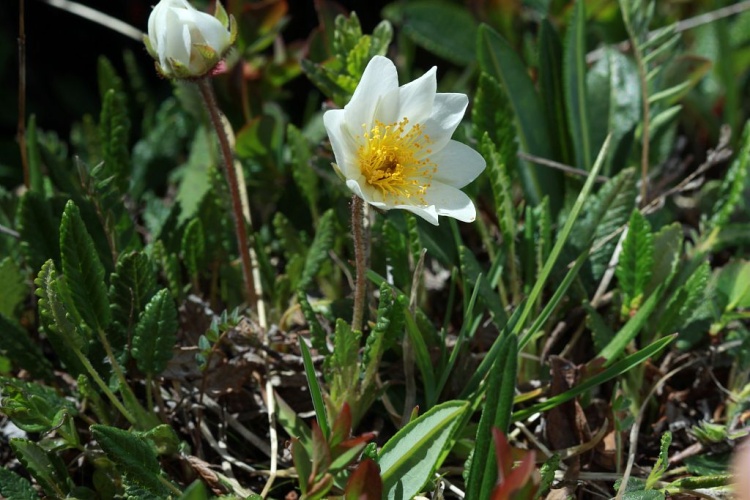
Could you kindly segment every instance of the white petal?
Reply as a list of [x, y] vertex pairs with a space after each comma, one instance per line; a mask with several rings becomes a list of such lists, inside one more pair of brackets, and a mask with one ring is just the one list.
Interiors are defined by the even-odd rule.
[[437, 164], [437, 172], [433, 175], [433, 179], [456, 188], [462, 188], [474, 180], [486, 168], [486, 161], [479, 153], [470, 147], [464, 144], [454, 140], [450, 140], [443, 149], [431, 155], [430, 159]]
[[374, 56], [368, 64], [350, 102], [345, 106], [346, 120], [351, 130], [360, 130], [364, 123], [369, 129], [376, 106], [380, 98], [389, 92], [398, 87], [398, 78], [395, 66], [389, 59], [381, 56]]
[[180, 22], [191, 27], [191, 33], [193, 37], [192, 43], [204, 43], [220, 54], [224, 52], [229, 46], [230, 34], [228, 30], [224, 27], [218, 19], [206, 13], [205, 13], [192, 8], [188, 9], [176, 9]]
[[442, 183], [433, 181], [432, 185], [428, 189], [425, 195], [425, 200], [428, 205], [434, 205], [438, 215], [449, 216], [465, 222], [473, 222], [476, 217], [476, 210], [474, 205], [470, 198], [463, 192], [456, 188]]
[[354, 163], [356, 160], [356, 145], [345, 123], [345, 114], [344, 110], [330, 110], [325, 112], [323, 118], [324, 124], [332, 146], [337, 165], [342, 174], [348, 179], [359, 174]]
[[409, 211], [421, 217], [430, 223], [436, 226], [439, 225], [438, 218], [438, 212], [434, 206], [414, 206], [405, 205], [394, 207]]
[[436, 67], [432, 67], [431, 69], [419, 78], [399, 88], [399, 103], [400, 103], [397, 120], [407, 117], [412, 125], [423, 122], [429, 118], [432, 112], [433, 104], [435, 99], [437, 86], [436, 77]]
[[440, 93], [435, 96], [431, 116], [424, 122], [425, 132], [430, 138], [432, 142], [432, 150], [437, 151], [443, 147], [448, 142], [461, 121], [468, 105], [468, 98], [465, 94], [455, 93]]

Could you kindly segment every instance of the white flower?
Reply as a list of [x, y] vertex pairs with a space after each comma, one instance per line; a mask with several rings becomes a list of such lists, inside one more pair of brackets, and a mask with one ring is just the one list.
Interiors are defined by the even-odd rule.
[[194, 78], [203, 76], [215, 68], [232, 44], [236, 36], [236, 30], [233, 18], [228, 17], [220, 1], [216, 2], [216, 16], [199, 11], [190, 5], [187, 0], [161, 0], [152, 10], [148, 23], [148, 36], [143, 36], [147, 49], [156, 62], [157, 69], [164, 76], [170, 78]]
[[476, 210], [471, 200], [460, 189], [472, 181], [484, 170], [486, 163], [482, 156], [470, 147], [450, 139], [466, 111], [468, 99], [464, 93], [436, 93], [436, 67], [412, 82], [399, 87], [396, 68], [389, 59], [377, 55], [368, 64], [350, 102], [342, 110], [329, 110], [324, 115], [324, 123], [332, 145], [337, 167], [350, 190], [369, 204], [384, 210], [396, 208], [408, 210], [437, 225], [439, 215], [449, 216], [468, 223], [476, 219]]

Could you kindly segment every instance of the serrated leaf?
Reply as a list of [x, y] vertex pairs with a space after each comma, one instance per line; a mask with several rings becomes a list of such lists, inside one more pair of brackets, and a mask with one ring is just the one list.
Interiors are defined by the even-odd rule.
[[671, 432], [667, 431], [661, 436], [660, 451], [658, 457], [646, 481], [646, 489], [649, 490], [659, 481], [666, 471], [669, 465], [669, 453], [668, 453], [672, 438]]
[[168, 361], [172, 358], [174, 345], [176, 344], [177, 318], [177, 313], [172, 296], [167, 289], [162, 289], [153, 296], [146, 306], [138, 321], [132, 343], [132, 354], [142, 372], [150, 376], [158, 375], [165, 369]]
[[649, 222], [638, 210], [633, 210], [628, 226], [628, 232], [622, 244], [622, 251], [615, 272], [618, 279], [619, 287], [623, 295], [623, 313], [631, 314], [638, 309], [642, 301], [646, 287], [651, 277], [654, 255], [654, 249], [653, 236]]
[[0, 394], [2, 394], [2, 404], [0, 408], [13, 422], [17, 426], [27, 432], [45, 433], [50, 431], [58, 425], [61, 417], [60, 413], [64, 412], [71, 416], [77, 414], [75, 407], [72, 403], [61, 396], [52, 388], [39, 384], [11, 378], [0, 377]]
[[51, 498], [65, 498], [69, 490], [69, 485], [72, 481], [62, 460], [55, 454], [46, 450], [31, 440], [19, 438], [10, 439], [10, 445], [16, 457], [41, 487], [44, 492]]
[[130, 175], [129, 142], [130, 124], [125, 97], [123, 93], [111, 88], [104, 93], [99, 128], [100, 139], [102, 147], [102, 158], [104, 170], [107, 177], [112, 177], [121, 193], [126, 193]]
[[677, 221], [661, 228], [658, 232], [654, 234], [653, 242], [654, 250], [654, 261], [652, 267], [652, 271], [651, 278], [645, 290], [645, 294], [648, 295], [661, 284], [667, 282], [675, 272], [680, 261], [681, 254], [684, 236], [682, 226]]
[[656, 330], [657, 334], [664, 335], [670, 334], [676, 331], [686, 323], [694, 312], [699, 302], [703, 299], [710, 272], [710, 266], [707, 261], [703, 261], [692, 274], [688, 277], [686, 281], [675, 290], [659, 320]]
[[51, 259], [43, 265], [35, 282], [37, 286], [36, 294], [39, 298], [38, 304], [40, 317], [49, 341], [58, 356], [68, 371], [74, 375], [87, 373], [81, 362], [72, 350], [79, 350], [85, 354], [88, 352], [88, 340], [84, 332], [72, 322], [68, 312], [69, 305], [65, 303], [59, 289], [59, 284], [54, 264]]
[[593, 164], [592, 160], [593, 154], [591, 132], [589, 124], [588, 93], [586, 82], [586, 63], [585, 59], [586, 49], [585, 38], [586, 20], [583, 0], [578, 0], [575, 4], [567, 33], [564, 54], [563, 77], [566, 99], [567, 115], [578, 168], [589, 170]]
[[[518, 138], [523, 151], [538, 156], [546, 158], [550, 157], [549, 139], [546, 125], [543, 121], [544, 115], [540, 100], [523, 62], [504, 39], [487, 25], [483, 24], [479, 27], [477, 42], [477, 55], [480, 68], [501, 83], [508, 96], [517, 121]], [[550, 197], [551, 206], [557, 209], [561, 205], [562, 191], [559, 172], [526, 163], [520, 161], [519, 174], [528, 202], [533, 205], [537, 205], [545, 195]]]
[[187, 225], [183, 234], [182, 243], [182, 254], [185, 265], [191, 277], [196, 278], [199, 276], [205, 265], [206, 254], [205, 241], [203, 226], [200, 219], [192, 219]]
[[21, 250], [28, 266], [33, 270], [40, 269], [48, 259], [52, 259], [56, 262], [60, 263], [59, 230], [59, 219], [54, 216], [49, 202], [39, 193], [33, 191], [28, 191], [20, 198], [17, 217], [17, 227], [20, 234]]
[[34, 489], [28, 480], [9, 470], [4, 468], [0, 468], [0, 496], [12, 500], [38, 500], [39, 496]]
[[53, 379], [52, 367], [44, 355], [38, 344], [33, 342], [28, 332], [19, 325], [4, 314], [0, 312], [0, 354], [11, 359], [15, 366], [22, 368], [28, 371], [36, 378], [49, 380]]
[[409, 267], [409, 260], [407, 242], [407, 235], [400, 231], [390, 219], [384, 219], [382, 226], [382, 232], [383, 252], [385, 256], [387, 275], [392, 278], [391, 282], [398, 288], [405, 290], [409, 290], [412, 282], [412, 278]]
[[165, 488], [159, 480], [160, 468], [156, 454], [146, 442], [129, 431], [103, 425], [92, 425], [90, 428], [93, 436], [109, 459], [113, 461], [127, 476], [130, 480], [145, 488], [152, 494], [161, 495], [165, 494]]
[[410, 498], [419, 492], [439, 465], [438, 461], [444, 446], [448, 443], [456, 424], [469, 408], [469, 404], [462, 401], [448, 401], [434, 407], [399, 430], [382, 448], [378, 456], [378, 463], [380, 467], [384, 493], [383, 498], [392, 499]]
[[313, 222], [317, 222], [318, 216], [317, 206], [318, 198], [318, 176], [312, 167], [311, 163], [312, 157], [311, 147], [304, 135], [293, 124], [289, 124], [287, 128], [287, 136], [288, 144], [292, 154], [292, 173], [294, 180], [308, 204], [311, 211]]
[[476, 22], [468, 10], [454, 3], [443, 0], [418, 0], [405, 3], [392, 3], [383, 10], [383, 16], [390, 21], [400, 24], [403, 33], [423, 48], [455, 64], [466, 65], [476, 60], [475, 43], [477, 28]]
[[[601, 277], [607, 266], [618, 241], [618, 237], [613, 237], [613, 233], [626, 223], [635, 205], [636, 191], [636, 177], [634, 168], [624, 170], [601, 187], [598, 192], [587, 199], [580, 218], [575, 225], [570, 238], [570, 244], [573, 248], [571, 254], [578, 254], [593, 241], [593, 245], [596, 249], [592, 251], [591, 261], [592, 273], [595, 277]], [[610, 239], [605, 244], [604, 238]]]
[[745, 125], [741, 141], [742, 145], [737, 157], [732, 163], [721, 184], [719, 196], [711, 212], [713, 214], [708, 221], [708, 227], [712, 229], [717, 228], [721, 228], [725, 226], [742, 196], [749, 167], [748, 163], [750, 159], [750, 120]]
[[304, 267], [298, 285], [299, 289], [304, 290], [309, 286], [325, 261], [329, 259], [329, 251], [332, 249], [335, 235], [335, 222], [333, 209], [329, 209], [321, 217], [318, 223], [315, 236], [307, 254]]
[[144, 309], [146, 305], [156, 292], [157, 288], [155, 271], [149, 257], [143, 252], [135, 251], [120, 255], [116, 265], [115, 271], [110, 278], [109, 298], [113, 321], [119, 324], [127, 331], [136, 323], [138, 316]]
[[318, 320], [314, 310], [310, 304], [304, 291], [299, 290], [297, 295], [299, 304], [306, 321], [307, 321], [310, 332], [311, 343], [313, 348], [323, 353], [328, 352], [326, 333]]
[[367, 338], [363, 353], [362, 370], [363, 385], [365, 388], [370, 384], [374, 383], [383, 353], [400, 338], [403, 333], [405, 319], [403, 309], [399, 305], [392, 289], [385, 281], [380, 287], [379, 294], [380, 299], [375, 324]]
[[21, 270], [11, 257], [7, 257], [0, 262], [0, 283], [2, 283], [2, 287], [0, 287], [0, 313], [10, 317], [14, 316], [15, 310], [24, 299], [28, 293]]
[[104, 268], [97, 254], [94, 243], [85, 226], [78, 208], [72, 200], [66, 204], [60, 228], [60, 241], [62, 268], [65, 279], [65, 285], [69, 292], [75, 308], [87, 325], [94, 330], [104, 330], [111, 322], [111, 315], [107, 293]]
[[331, 398], [338, 408], [356, 387], [359, 378], [358, 367], [361, 332], [353, 331], [348, 323], [341, 319], [337, 319], [335, 328], [333, 352], [326, 358], [326, 370], [331, 381]]

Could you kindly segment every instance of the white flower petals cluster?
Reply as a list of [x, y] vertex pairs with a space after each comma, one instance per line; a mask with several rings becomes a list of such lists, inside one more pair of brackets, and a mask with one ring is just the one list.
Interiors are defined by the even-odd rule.
[[351, 191], [372, 206], [385, 210], [397, 208], [410, 211], [437, 226], [439, 216], [449, 216], [468, 223], [476, 219], [476, 209], [469, 197], [460, 190], [478, 176], [486, 166], [484, 158], [472, 148], [451, 138], [462, 119], [468, 104], [468, 96], [457, 93], [437, 93], [436, 71], [435, 67], [416, 80], [399, 87], [396, 67], [388, 58], [376, 56], [369, 63], [351, 100], [343, 109], [327, 111], [324, 115], [324, 124], [329, 136], [336, 161], [336, 167]]
[[233, 17], [228, 16], [220, 2], [216, 2], [216, 12], [215, 16], [197, 10], [186, 0], [162, 0], [153, 8], [148, 21], [148, 36], [144, 36], [144, 42], [149, 53], [155, 59], [158, 71], [167, 78], [198, 78], [210, 73], [222, 59], [233, 43], [237, 33]]

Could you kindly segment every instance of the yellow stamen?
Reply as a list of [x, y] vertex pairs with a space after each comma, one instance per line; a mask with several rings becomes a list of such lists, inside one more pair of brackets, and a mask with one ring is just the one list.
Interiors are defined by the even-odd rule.
[[420, 203], [425, 203], [424, 195], [429, 187], [432, 176], [437, 167], [429, 158], [431, 150], [425, 148], [432, 142], [429, 136], [423, 132], [423, 125], [417, 124], [406, 130], [409, 123], [407, 117], [398, 122], [386, 125], [379, 121], [375, 122], [370, 130], [364, 125], [363, 143], [358, 149], [358, 158], [360, 170], [367, 183], [376, 188], [386, 197], [391, 197], [396, 201], [416, 197]]

